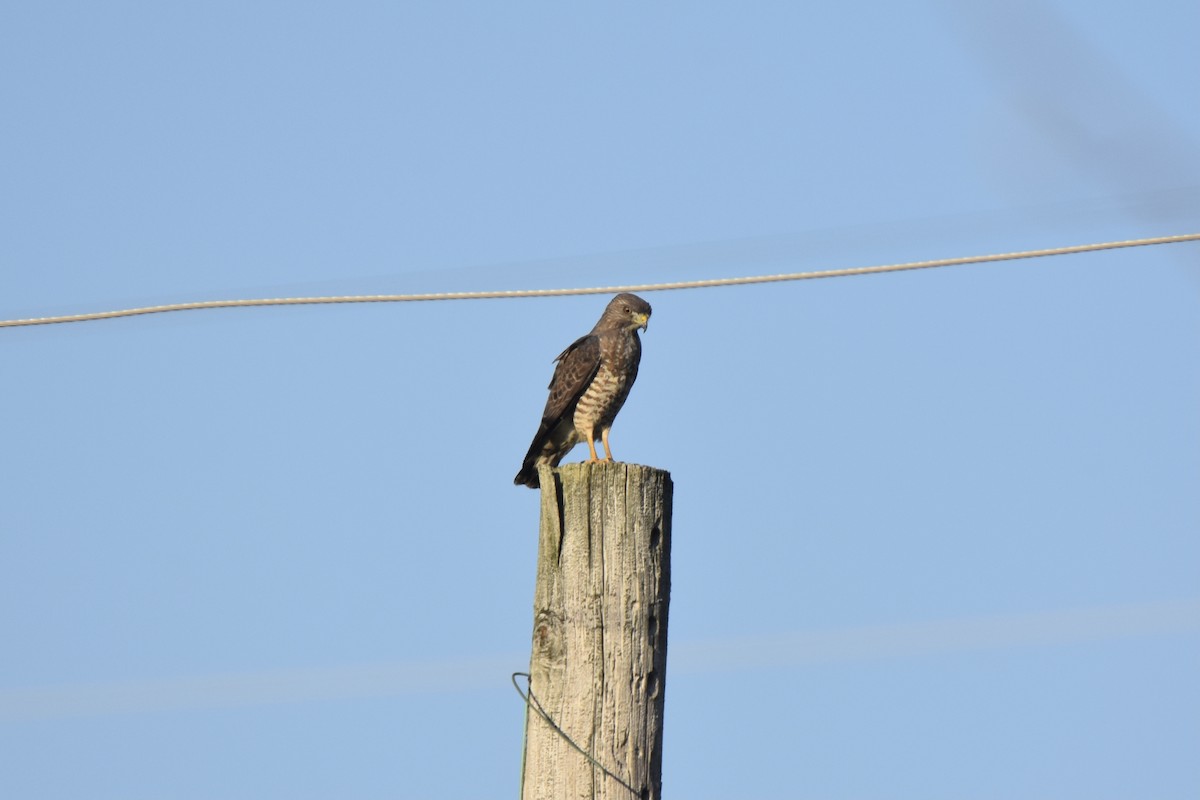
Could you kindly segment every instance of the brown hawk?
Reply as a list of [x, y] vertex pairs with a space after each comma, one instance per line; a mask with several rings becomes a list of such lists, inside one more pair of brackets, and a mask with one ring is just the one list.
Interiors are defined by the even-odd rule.
[[637, 376], [642, 346], [636, 329], [647, 330], [652, 307], [637, 295], [623, 293], [614, 297], [591, 332], [575, 341], [556, 358], [557, 365], [549, 387], [549, 396], [540, 425], [514, 483], [534, 488], [539, 487], [538, 466], [545, 464], [555, 467], [576, 444], [586, 441], [590, 454], [589, 461], [598, 461], [594, 442], [598, 437], [602, 442], [606, 461], [612, 460], [609, 438], [609, 431]]

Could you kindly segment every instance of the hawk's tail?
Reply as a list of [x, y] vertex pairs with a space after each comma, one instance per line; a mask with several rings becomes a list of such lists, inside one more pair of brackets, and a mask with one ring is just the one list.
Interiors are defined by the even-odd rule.
[[514, 485], [524, 485], [530, 488], [539, 488], [540, 484], [536, 463], [531, 463], [527, 462], [515, 476], [514, 481]]
[[532, 449], [525, 459], [521, 469], [514, 478], [514, 484], [527, 486], [536, 489], [540, 487], [540, 480], [538, 472], [539, 465], [548, 463], [553, 466], [555, 462], [542, 453], [540, 449]]
[[539, 488], [540, 484], [538, 473], [539, 464], [547, 463], [554, 466], [561, 457], [555, 458], [553, 452], [547, 452], [547, 437], [548, 427], [543, 421], [524, 459], [521, 469], [514, 478], [514, 484], [527, 486], [534, 489]]

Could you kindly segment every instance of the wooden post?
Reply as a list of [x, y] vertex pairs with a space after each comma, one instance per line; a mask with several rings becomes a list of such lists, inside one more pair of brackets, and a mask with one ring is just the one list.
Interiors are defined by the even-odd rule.
[[[661, 765], [670, 569], [672, 481], [666, 471], [623, 463], [584, 463], [541, 469], [541, 518], [530, 676], [531, 702], [527, 709], [521, 800], [555, 800], [585, 798], [592, 800], [660, 800]], [[599, 763], [599, 767], [565, 741], [564, 734]], [[563, 731], [560, 735], [537, 711], [538, 706]]]

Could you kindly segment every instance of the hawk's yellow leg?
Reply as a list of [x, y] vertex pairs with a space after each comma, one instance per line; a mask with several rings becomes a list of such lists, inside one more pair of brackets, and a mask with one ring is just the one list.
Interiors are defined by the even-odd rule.
[[588, 431], [587, 440], [590, 456], [588, 460], [590, 462], [595, 462], [599, 460], [596, 451], [594, 441], [594, 434], [592, 431]]
[[609, 440], [609, 428], [603, 428], [601, 434], [602, 442], [605, 455], [604, 461], [609, 462], [614, 461], [611, 451]]

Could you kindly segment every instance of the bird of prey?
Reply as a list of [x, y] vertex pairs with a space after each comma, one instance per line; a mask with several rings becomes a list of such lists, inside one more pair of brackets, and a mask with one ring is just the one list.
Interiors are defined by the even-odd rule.
[[578, 339], [556, 358], [557, 365], [549, 387], [549, 396], [539, 427], [514, 483], [534, 488], [539, 486], [538, 465], [556, 466], [577, 443], [587, 442], [591, 462], [598, 461], [595, 445], [597, 437], [602, 441], [606, 461], [612, 460], [609, 438], [609, 431], [637, 376], [642, 346], [636, 329], [647, 329], [652, 306], [636, 295], [624, 293], [613, 298], [590, 333]]

